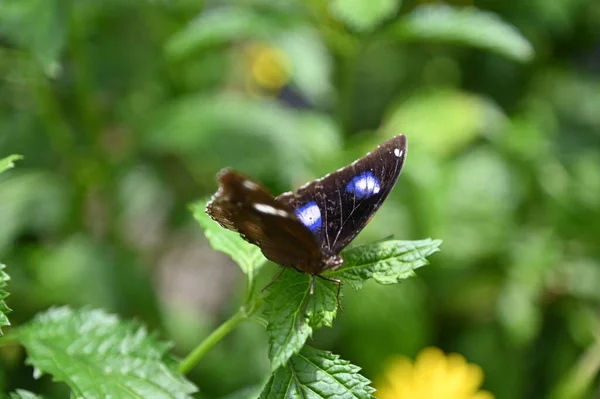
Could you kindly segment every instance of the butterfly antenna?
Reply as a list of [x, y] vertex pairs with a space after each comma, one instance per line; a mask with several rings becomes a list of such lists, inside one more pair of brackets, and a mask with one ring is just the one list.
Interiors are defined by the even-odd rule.
[[[340, 299], [341, 290], [342, 286], [342, 280], [338, 279], [327, 277], [321, 275], [317, 275], [317, 277], [321, 278], [321, 279], [333, 282], [337, 284], [338, 286], [336, 298], [337, 300], [337, 304], [342, 314], [343, 312], [343, 308]], [[314, 283], [314, 278], [313, 281]]]
[[263, 292], [277, 281], [281, 276], [285, 270], [286, 269], [282, 268], [281, 269], [275, 276], [266, 286], [261, 289], [261, 292]]

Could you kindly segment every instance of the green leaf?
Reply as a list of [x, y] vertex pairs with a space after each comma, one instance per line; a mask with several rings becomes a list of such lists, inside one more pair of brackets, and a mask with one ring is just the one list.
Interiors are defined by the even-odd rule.
[[394, 240], [360, 246], [352, 248], [343, 252], [344, 266], [337, 270], [326, 273], [327, 276], [341, 279], [355, 289], [361, 289], [364, 281], [371, 278], [381, 284], [393, 284], [414, 275], [414, 270], [428, 263], [426, 257], [438, 251], [442, 241], [440, 240], [425, 239], [417, 241], [406, 241]]
[[[291, 73], [291, 85], [312, 104], [330, 104], [336, 90], [332, 82], [332, 56], [322, 36], [318, 30], [304, 26], [294, 29], [288, 29], [277, 35], [274, 44], [283, 51], [293, 66]], [[317, 118], [333, 124], [333, 120], [317, 114], [306, 114], [309, 118], [318, 121]], [[335, 136], [334, 133], [327, 136]]]
[[332, 0], [329, 4], [331, 13], [344, 23], [358, 31], [369, 31], [374, 29], [385, 20], [393, 16], [399, 9], [401, 4], [401, 0]]
[[75, 398], [102, 398], [111, 397], [124, 399], [131, 398], [191, 398], [190, 394], [196, 391], [195, 386], [174, 370], [174, 362], [166, 353], [170, 345], [159, 341], [153, 336], [147, 334], [146, 330], [135, 323], [120, 321], [116, 316], [107, 314], [99, 310], [72, 310], [66, 307], [51, 309], [39, 315], [26, 325], [19, 329], [17, 337], [25, 347], [28, 353], [27, 363], [34, 367], [36, 376], [47, 373], [53, 376], [54, 380], [65, 382], [71, 389]]
[[63, 2], [59, 0], [15, 0], [11, 1], [0, 1], [0, 34], [4, 34], [35, 56], [49, 75], [54, 75], [58, 70], [58, 62], [65, 43], [67, 23], [63, 20]]
[[0, 173], [4, 172], [6, 170], [14, 167], [14, 162], [23, 158], [21, 155], [11, 155], [7, 157], [6, 158], [0, 159]]
[[456, 8], [445, 5], [424, 5], [419, 7], [395, 24], [392, 28], [392, 32], [401, 40], [410, 40], [444, 42], [453, 42], [488, 50], [522, 62], [531, 60], [534, 55], [533, 47], [525, 37], [514, 27], [501, 20], [496, 14], [482, 11], [472, 7]]
[[271, 370], [275, 370], [287, 362], [291, 356], [300, 351], [308, 337], [312, 335], [313, 330], [325, 325], [330, 327], [337, 312], [337, 297], [338, 287], [336, 283], [324, 280], [318, 277], [314, 277], [314, 295], [310, 296], [311, 276], [292, 269], [286, 269], [280, 278], [271, 285], [266, 298], [268, 322], [267, 330], [270, 334], [269, 345], [269, 357], [271, 361]]
[[[480, 96], [456, 90], [436, 90], [434, 91], [423, 91], [412, 96], [400, 104], [393, 110], [385, 123], [384, 131], [387, 137], [393, 137], [399, 131], [406, 133], [411, 139], [411, 146], [415, 149], [415, 145], [424, 151], [436, 155], [452, 155], [462, 150], [482, 135], [491, 135], [504, 127], [507, 119], [499, 107], [490, 100]], [[436, 118], [430, 118], [432, 108], [436, 110]]]
[[239, 7], [234, 8], [224, 7], [201, 13], [198, 17], [181, 30], [175, 33], [166, 44], [166, 53], [175, 59], [184, 57], [197, 50], [211, 46], [220, 45], [239, 39], [247, 40], [251, 38], [271, 38], [278, 30], [275, 24], [277, 20], [261, 13], [256, 12], [249, 8]]
[[257, 398], [262, 391], [264, 385], [264, 381], [259, 385], [255, 385], [238, 390], [232, 393], [225, 396], [218, 398], [221, 399], [240, 399]]
[[[341, 147], [339, 127], [335, 125], [330, 117], [313, 111], [299, 111], [272, 100], [245, 97], [236, 95], [192, 95], [164, 105], [149, 117], [143, 128], [149, 132], [145, 137], [146, 145], [155, 151], [174, 153], [183, 157], [191, 168], [204, 168], [208, 164], [228, 165], [241, 170], [256, 178], [263, 176], [283, 175], [293, 182], [307, 175], [308, 166], [320, 158], [330, 158], [332, 151]], [[246, 156], [254, 153], [258, 154], [269, 153], [269, 157]]]
[[41, 399], [42, 397], [28, 391], [17, 389], [15, 393], [10, 393], [10, 399]]
[[69, 211], [68, 189], [66, 180], [57, 173], [52, 171], [42, 171], [30, 169], [26, 171], [20, 171], [9, 179], [1, 179], [0, 186], [0, 253], [4, 253], [11, 248], [19, 235], [26, 231], [35, 234], [47, 234], [54, 229], [60, 228], [67, 219]]
[[2, 270], [7, 266], [0, 264], [0, 335], [3, 335], [1, 328], [10, 325], [7, 315], [11, 310], [6, 304], [4, 300], [9, 294], [3, 288], [6, 287], [7, 283], [10, 279], [9, 275]]
[[222, 227], [205, 213], [206, 201], [201, 201], [192, 205], [193, 216], [200, 224], [204, 230], [205, 236], [213, 248], [226, 254], [232, 258], [247, 276], [255, 276], [260, 268], [267, 261], [260, 250], [260, 248], [244, 240], [240, 234]]
[[360, 368], [340, 358], [332, 353], [305, 346], [299, 353], [291, 358], [284, 367], [279, 368], [267, 383], [258, 399], [298, 398], [315, 399], [319, 398], [326, 399], [334, 398], [339, 399], [370, 399], [375, 390], [369, 386], [370, 381], [358, 373]]

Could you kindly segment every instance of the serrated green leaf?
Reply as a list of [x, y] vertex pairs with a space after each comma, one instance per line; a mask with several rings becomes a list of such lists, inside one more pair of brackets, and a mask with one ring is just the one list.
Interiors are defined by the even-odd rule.
[[343, 252], [344, 266], [337, 270], [326, 273], [327, 276], [341, 279], [355, 289], [361, 289], [364, 281], [371, 278], [381, 284], [393, 284], [414, 275], [414, 270], [428, 263], [426, 257], [438, 251], [442, 241], [440, 240], [425, 239], [417, 241], [406, 241], [394, 240], [354, 247]]
[[17, 389], [15, 393], [10, 393], [10, 399], [42, 399], [42, 397], [31, 392], [19, 389]]
[[23, 158], [21, 155], [11, 155], [0, 160], [0, 174], [8, 169], [15, 167], [14, 166], [14, 162]]
[[112, 397], [121, 399], [134, 398], [191, 398], [191, 393], [196, 392], [195, 386], [174, 370], [174, 361], [166, 354], [170, 346], [147, 334], [146, 330], [135, 323], [120, 321], [116, 316], [107, 314], [99, 310], [75, 310], [65, 307], [51, 309], [37, 316], [30, 322], [18, 330], [17, 337], [27, 350], [28, 356], [27, 363], [35, 368], [34, 375], [39, 376], [43, 373], [51, 374], [55, 380], [64, 382], [71, 388], [74, 397], [87, 399]]
[[253, 278], [266, 260], [262, 253], [258, 247], [246, 241], [237, 233], [222, 227], [205, 213], [206, 201], [201, 201], [192, 205], [194, 217], [200, 224], [204, 230], [205, 235], [213, 248], [226, 254], [232, 258], [240, 267], [245, 274]]
[[532, 60], [534, 53], [533, 47], [529, 42], [516, 28], [500, 19], [496, 14], [482, 11], [472, 7], [456, 8], [445, 5], [438, 4], [434, 5], [422, 5], [392, 26], [392, 32], [399, 38], [403, 40], [411, 40], [445, 42], [453, 42], [485, 49], [522, 62]]
[[394, 15], [399, 9], [401, 4], [401, 0], [332, 0], [329, 4], [330, 11], [334, 15], [341, 21], [347, 25], [359, 31], [368, 31], [374, 29], [385, 20]]
[[8, 319], [7, 314], [11, 312], [11, 310], [6, 304], [4, 300], [9, 294], [3, 289], [6, 287], [7, 283], [10, 279], [9, 275], [2, 270], [7, 266], [0, 264], [0, 337], [3, 333], [1, 327], [9, 326], [10, 324]]
[[370, 381], [358, 373], [360, 368], [346, 361], [331, 353], [305, 346], [299, 353], [291, 358], [284, 367], [279, 368], [267, 383], [258, 399], [301, 398], [308, 399], [328, 399], [332, 398], [341, 399], [370, 399], [375, 390], [369, 385]]
[[275, 370], [287, 362], [289, 358], [300, 350], [314, 329], [318, 329], [324, 325], [331, 326], [337, 311], [337, 297], [338, 287], [336, 283], [324, 280], [318, 277], [314, 277], [314, 295], [310, 296], [311, 276], [292, 269], [284, 270], [280, 278], [269, 287], [269, 293], [265, 300], [267, 307], [268, 323], [267, 330], [270, 334], [269, 345], [269, 357], [271, 361], [271, 369]]

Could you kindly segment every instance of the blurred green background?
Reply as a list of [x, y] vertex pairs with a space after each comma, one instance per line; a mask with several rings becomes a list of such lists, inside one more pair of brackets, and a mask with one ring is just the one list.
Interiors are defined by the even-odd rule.
[[[175, 343], [175, 354], [184, 355], [243, 301], [244, 276], [227, 257], [210, 249], [187, 207], [190, 202], [206, 197], [216, 190], [215, 173], [225, 165], [240, 169], [279, 194], [351, 162], [391, 136], [404, 132], [410, 141], [407, 163], [395, 191], [356, 242], [369, 242], [393, 235], [398, 239], [442, 238], [442, 249], [416, 277], [396, 286], [366, 285], [361, 292], [344, 291], [344, 311], [331, 329], [320, 330], [312, 346], [331, 350], [363, 368], [365, 376], [377, 379], [391, 354], [412, 356], [428, 344], [459, 353], [485, 369], [485, 387], [499, 398], [597, 398], [600, 345], [600, 2], [596, 0], [456, 1], [445, 3], [389, 0], [273, 1], [129, 0], [0, 0], [0, 158], [16, 152], [25, 156], [15, 169], [0, 176], [0, 259], [11, 276], [9, 304], [14, 326], [55, 304], [98, 307], [141, 321]], [[244, 324], [210, 353], [190, 377], [202, 389], [199, 398], [244, 398], [268, 376], [267, 335], [260, 325]], [[20, 349], [8, 347], [0, 349], [0, 392], [25, 388], [55, 398], [68, 398], [67, 389], [45, 377], [35, 381]], [[276, 271], [274, 267], [262, 274], [266, 282]]]

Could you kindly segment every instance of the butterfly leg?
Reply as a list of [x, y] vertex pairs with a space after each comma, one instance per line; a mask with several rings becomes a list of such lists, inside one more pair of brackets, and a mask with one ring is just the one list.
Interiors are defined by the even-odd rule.
[[341, 312], [343, 313], [343, 308], [341, 304], [340, 297], [342, 285], [342, 281], [340, 279], [336, 279], [319, 275], [315, 275], [318, 277], [324, 280], [330, 281], [336, 283], [338, 286], [337, 293], [336, 297], [338, 306], [339, 307]]
[[281, 276], [285, 270], [285, 268], [281, 268], [281, 269], [276, 275], [266, 286], [261, 289], [261, 292], [263, 292], [278, 280]]

